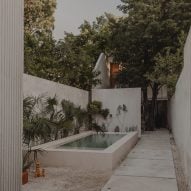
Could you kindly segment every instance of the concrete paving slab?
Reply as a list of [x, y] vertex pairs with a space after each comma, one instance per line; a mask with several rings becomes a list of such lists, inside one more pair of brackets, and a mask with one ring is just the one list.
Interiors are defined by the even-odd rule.
[[174, 165], [172, 160], [157, 160], [139, 159], [127, 159], [129, 160], [125, 160], [122, 164], [114, 173], [114, 175], [129, 176], [138, 176], [153, 177], [172, 178], [176, 178], [175, 174]]
[[103, 191], [178, 191], [177, 184], [174, 167], [173, 159], [168, 131], [162, 131], [148, 132], [144, 134], [139, 142], [136, 146], [130, 153], [120, 166], [116, 170], [111, 178], [102, 190]]
[[163, 143], [169, 143], [169, 138], [165, 138], [161, 139], [162, 138], [158, 139], [160, 138], [149, 138], [149, 139], [145, 137], [143, 138], [145, 139], [141, 139], [140, 142], [140, 143], [143, 142], [154, 142], [158, 143], [156, 142]]
[[105, 186], [102, 190], [103, 191], [178, 191], [177, 186], [176, 180], [174, 179], [155, 178], [140, 177], [122, 176], [113, 176]]
[[141, 145], [146, 147], [149, 146], [156, 146], [156, 147], [160, 146], [161, 150], [163, 148], [167, 149], [165, 148], [171, 148], [171, 146], [169, 142], [163, 142], [149, 141], [143, 141], [145, 142], [140, 142], [136, 145]]
[[164, 160], [173, 160], [172, 153], [171, 151], [167, 150], [155, 150], [143, 149], [139, 149], [135, 148], [133, 151], [132, 150], [128, 156], [129, 160], [130, 158], [145, 159], [149, 159]]
[[137, 144], [136, 147], [138, 149], [143, 149], [158, 150], [170, 150], [171, 148], [171, 146], [169, 145], [165, 145], [155, 144], [157, 145], [153, 144]]

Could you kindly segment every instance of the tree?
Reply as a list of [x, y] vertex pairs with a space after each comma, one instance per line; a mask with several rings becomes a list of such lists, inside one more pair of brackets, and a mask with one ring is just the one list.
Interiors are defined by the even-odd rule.
[[116, 22], [114, 16], [108, 14], [105, 16], [101, 16], [97, 18], [92, 24], [86, 21], [80, 26], [80, 35], [74, 35], [71, 33], [65, 33], [65, 38], [59, 41], [56, 45], [56, 50], [58, 58], [57, 71], [59, 77], [56, 80], [56, 81], [87, 90], [91, 90], [92, 86], [99, 84], [99, 80], [95, 78], [98, 76], [98, 73], [93, 72], [96, 62], [101, 52], [108, 53], [108, 46], [110, 34], [111, 33], [110, 26], [112, 22]]
[[24, 25], [25, 33], [32, 35], [38, 31], [41, 32], [51, 32], [54, 27], [54, 19], [53, 15], [55, 11], [56, 7], [56, 0], [24, 0]]
[[84, 23], [79, 27], [80, 29], [80, 33], [79, 37], [82, 39], [82, 43], [88, 54], [89, 55], [94, 58], [94, 62], [96, 62], [99, 56], [102, 52], [109, 57], [110, 56], [111, 48], [110, 49], [112, 41], [111, 40], [112, 28], [117, 22], [118, 18], [111, 14], [105, 13], [106, 14], [96, 18], [96, 20], [92, 23], [87, 22], [89, 21], [84, 21]]
[[92, 26], [86, 22], [81, 27], [81, 33], [78, 35], [74, 35], [66, 32], [64, 39], [57, 42], [53, 39], [51, 34], [43, 33], [35, 33], [35, 35], [25, 34], [25, 73], [68, 85], [80, 88], [87, 90], [91, 90], [92, 86], [99, 84], [99, 80], [97, 79], [98, 73], [93, 71], [96, 62], [100, 54], [104, 48], [103, 43], [100, 36], [98, 35], [106, 37], [98, 32], [99, 25], [104, 22], [104, 18], [100, 17]]
[[24, 64], [25, 62], [24, 69], [25, 73], [40, 77], [45, 78], [51, 79], [54, 74], [54, 70], [53, 69], [56, 62], [55, 53], [55, 41], [52, 36], [52, 31], [54, 27], [54, 17], [53, 15], [56, 8], [56, 0], [25, 0], [24, 3], [24, 39]]
[[174, 94], [175, 90], [176, 83], [178, 79], [180, 73], [182, 69], [183, 63], [183, 57], [184, 45], [185, 35], [186, 34], [182, 33], [179, 42], [180, 40], [180, 47], [178, 48], [177, 49], [175, 53], [173, 53], [170, 51], [172, 50], [167, 48], [166, 54], [165, 55], [161, 55], [160, 53], [155, 57], [155, 61], [156, 63], [154, 69], [151, 73], [147, 73], [146, 76], [149, 80], [154, 82], [161, 85], [160, 86], [159, 88], [164, 85], [167, 86], [168, 94], [169, 98], [170, 97]]
[[57, 65], [53, 67], [56, 69], [55, 76], [55, 81], [83, 89], [88, 90], [93, 86], [91, 85], [95, 85], [100, 81], [95, 78], [98, 74], [94, 72], [93, 73], [94, 64], [95, 66], [94, 60], [87, 52], [83, 45], [79, 36], [76, 36], [72, 34], [67, 34], [64, 40], [60, 40], [56, 45], [56, 47]]
[[30, 35], [26, 34], [25, 37], [25, 44], [24, 48], [25, 52], [24, 61], [25, 63], [24, 68], [24, 72], [31, 75], [36, 76], [43, 78], [49, 79], [50, 80], [54, 80], [56, 71], [55, 70], [56, 65], [57, 63], [57, 59], [55, 49], [55, 45], [56, 41], [52, 39], [51, 35], [47, 35], [42, 33], [41, 34], [35, 35]]
[[[154, 121], [155, 121], [154, 111], [158, 92], [161, 85], [158, 80], [148, 77], [156, 68], [158, 54], [163, 57], [167, 54], [167, 50], [170, 50], [171, 54], [176, 54], [177, 50], [180, 46], [179, 41], [179, 36], [182, 31], [187, 34], [191, 23], [190, 15], [191, 9], [190, 2], [185, 0], [171, 0], [169, 1], [165, 0], [161, 1], [151, 0], [139, 0], [135, 1], [131, 0], [122, 0], [123, 4], [118, 7], [126, 14], [126, 17], [121, 18], [113, 29], [112, 38], [114, 42], [112, 49], [114, 50], [113, 55], [117, 61], [122, 61], [126, 71], [131, 71], [131, 75], [127, 76], [128, 80], [132, 86], [140, 85], [146, 92], [147, 85], [151, 85], [153, 94], [152, 99], [152, 110], [150, 118], [150, 129], [153, 129], [155, 125]], [[178, 76], [181, 71], [176, 71]], [[130, 78], [133, 76], [139, 76], [137, 77]]]

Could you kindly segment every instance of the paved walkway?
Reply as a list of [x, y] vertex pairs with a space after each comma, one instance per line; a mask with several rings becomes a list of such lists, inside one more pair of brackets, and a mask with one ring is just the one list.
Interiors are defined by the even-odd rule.
[[178, 191], [177, 187], [177, 183], [175, 173], [173, 160], [170, 142], [169, 132], [165, 130], [160, 130], [162, 131], [149, 132], [143, 135], [141, 139], [136, 146], [130, 153], [124, 161], [115, 171], [111, 178], [102, 190], [103, 191]]

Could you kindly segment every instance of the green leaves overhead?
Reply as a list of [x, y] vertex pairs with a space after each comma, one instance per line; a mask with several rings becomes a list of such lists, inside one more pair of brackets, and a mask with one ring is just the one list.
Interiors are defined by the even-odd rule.
[[[156, 80], [159, 79], [164, 78], [163, 69], [157, 65], [162, 62], [161, 59], [177, 54], [177, 50], [181, 48], [183, 42], [184, 45], [185, 37], [189, 30], [191, 23], [191, 2], [184, 0], [171, 0], [167, 1], [165, 0], [161, 1], [151, 0], [121, 0], [122, 4], [118, 8], [127, 16], [120, 19], [118, 24], [114, 28], [113, 39], [114, 37], [115, 49], [114, 56], [117, 61], [122, 61], [127, 73], [124, 77], [129, 78], [126, 82], [130, 82], [130, 86], [139, 85], [143, 88], [149, 84], [158, 83], [159, 86], [168, 83], [168, 79], [164, 80]], [[177, 77], [181, 70], [181, 66], [182, 60], [178, 59], [180, 64], [174, 63], [174, 66]], [[174, 67], [173, 63], [167, 62], [166, 68]], [[182, 33], [184, 37], [180, 44], [180, 37]], [[157, 71], [157, 75], [153, 75], [153, 71]], [[172, 75], [169, 70], [168, 76]], [[144, 84], [136, 82], [144, 82], [146, 83]], [[169, 63], [172, 66], [168, 66]], [[180, 56], [182, 59], [182, 54]]]
[[98, 17], [96, 21], [91, 24], [86, 21], [79, 27], [81, 31], [79, 35], [74, 35], [70, 33], [66, 33], [64, 39], [57, 42], [53, 39], [51, 34], [43, 33], [38, 33], [34, 35], [29, 35], [28, 32], [25, 36], [25, 73], [68, 85], [76, 87], [87, 90], [91, 90], [92, 86], [99, 84], [100, 80], [96, 78], [100, 73], [93, 72], [94, 67], [99, 56], [101, 52], [109, 53], [108, 44], [111, 31], [109, 25], [116, 22], [112, 15], [108, 15], [99, 17]]
[[[158, 80], [153, 77], [162, 78], [153, 74], [156, 72], [164, 78], [162, 73], [163, 69], [158, 66], [162, 59], [171, 55], [177, 55], [177, 50], [181, 49], [180, 36], [183, 34], [182, 44], [191, 24], [191, 5], [190, 0], [126, 0], [121, 0], [122, 4], [117, 7], [124, 13], [124, 17], [116, 17], [110, 14], [106, 14], [95, 19], [93, 23], [86, 21], [80, 26], [80, 34], [76, 35], [70, 33], [66, 33], [63, 39], [57, 42], [52, 38], [53, 22], [54, 20], [53, 15], [56, 5], [55, 0], [48, 1], [44, 0], [39, 0], [34, 2], [30, 0], [25, 0], [25, 72], [29, 74], [55, 81], [87, 90], [91, 89], [92, 85], [98, 84], [100, 82], [96, 78], [99, 74], [92, 72], [100, 53], [105, 53], [108, 57], [112, 56], [116, 62], [122, 63], [124, 68], [123, 72], [119, 77], [119, 82], [124, 86], [135, 87], [139, 86], [145, 89], [149, 84], [162, 85], [164, 82], [168, 84], [168, 79], [164, 80]], [[181, 60], [179, 66], [175, 66], [176, 70], [176, 77], [180, 74], [181, 66]], [[171, 74], [169, 72], [169, 80]]]
[[25, 33], [31, 35], [37, 32], [51, 32], [54, 27], [54, 19], [53, 15], [55, 11], [56, 7], [56, 0], [24, 0], [24, 19]]

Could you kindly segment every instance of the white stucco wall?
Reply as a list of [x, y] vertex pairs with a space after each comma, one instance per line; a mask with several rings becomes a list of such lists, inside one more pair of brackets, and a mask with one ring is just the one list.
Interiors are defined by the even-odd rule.
[[[137, 127], [139, 131], [139, 137], [141, 133], [141, 88], [129, 88], [127, 89], [92, 89], [92, 100], [101, 101], [103, 105], [103, 108], [108, 108], [112, 114], [112, 118], [104, 122], [108, 127], [110, 132], [114, 130], [117, 125], [123, 133], [128, 128], [133, 127]], [[56, 95], [59, 100], [65, 99], [70, 101], [76, 105], [83, 107], [81, 108], [86, 108], [88, 104], [88, 92], [80, 89], [65, 85], [57, 83], [47, 80], [29, 75], [23, 74], [23, 82], [24, 96], [37, 96], [44, 95], [52, 97]], [[123, 112], [117, 117], [116, 115], [118, 106], [124, 104], [127, 106], [128, 111], [127, 113]], [[97, 121], [102, 124], [102, 118]]]
[[22, 114], [23, 116], [22, 107], [22, 84], [23, 62], [23, 9], [24, 11], [23, 4], [24, 4], [23, 0], [0, 0], [0, 191], [21, 191], [22, 160], [21, 150], [22, 142], [21, 140], [22, 136]]
[[185, 172], [187, 176], [188, 180], [191, 186], [191, 29], [185, 45], [184, 52], [184, 66], [176, 87], [176, 91], [174, 95], [169, 104], [169, 125], [171, 126], [175, 140], [176, 143], [178, 147], [182, 158], [182, 162], [184, 166]]
[[83, 90], [73, 87], [57, 83], [51, 81], [36, 77], [30, 75], [24, 74], [23, 77], [23, 82], [24, 96], [37, 96], [44, 95], [48, 96], [53, 97], [56, 95], [59, 100], [60, 101], [64, 99], [70, 101], [76, 105], [83, 107], [81, 108], [86, 108], [88, 103], [88, 92], [84, 90]]
[[107, 61], [106, 57], [104, 53], [101, 53], [95, 67], [93, 71], [96, 72], [100, 72], [99, 76], [96, 78], [100, 79], [101, 83], [102, 84], [99, 84], [94, 88], [98, 89], [105, 88], [109, 88], [110, 86], [110, 70], [109, 65]]
[[[128, 128], [137, 126], [139, 133], [139, 137], [141, 134], [141, 89], [139, 88], [127, 88], [122, 89], [93, 89], [92, 92], [92, 100], [101, 101], [103, 105], [103, 108], [107, 108], [109, 109], [111, 114], [112, 114], [112, 118], [107, 120], [108, 121], [103, 121], [102, 119], [98, 119], [98, 123], [102, 124], [103, 122], [108, 126], [108, 130], [110, 131], [114, 131], [117, 125], [118, 126], [119, 126], [121, 132], [124, 132]], [[121, 112], [121, 116], [120, 114], [117, 118], [117, 109], [119, 105], [122, 105], [125, 104], [127, 108], [128, 112]]]
[[[168, 87], [165, 86], [161, 87], [158, 93], [157, 100], [168, 100], [168, 97], [167, 88]], [[148, 100], [152, 100], [152, 89], [150, 86], [147, 88]]]

